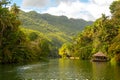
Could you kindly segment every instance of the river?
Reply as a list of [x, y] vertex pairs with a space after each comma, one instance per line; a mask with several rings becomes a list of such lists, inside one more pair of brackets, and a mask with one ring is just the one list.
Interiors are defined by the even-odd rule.
[[116, 65], [111, 65], [111, 63], [109, 62], [96, 62], [84, 61], [78, 60], [62, 59], [52, 59], [48, 62], [40, 62], [28, 64], [20, 65], [0, 65], [0, 80], [120, 80], [120, 66]]

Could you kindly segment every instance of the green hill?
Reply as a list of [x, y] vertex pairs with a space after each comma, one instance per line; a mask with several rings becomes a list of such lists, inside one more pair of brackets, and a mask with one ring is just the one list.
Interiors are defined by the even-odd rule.
[[84, 29], [85, 26], [92, 24], [92, 22], [88, 22], [84, 20], [80, 19], [69, 19], [65, 16], [55, 16], [48, 14], [40, 14], [34, 11], [26, 12], [21, 11], [19, 17], [22, 22], [22, 26], [28, 29], [30, 29], [39, 31], [45, 35], [49, 40], [54, 47], [53, 48], [53, 53], [58, 54], [58, 48], [64, 43], [68, 41], [71, 41], [72, 37], [73, 36], [77, 34], [79, 32]]
[[85, 26], [92, 24], [92, 22], [90, 21], [87, 22], [87, 21], [80, 19], [69, 19], [65, 16], [55, 16], [48, 14], [40, 14], [34, 11], [26, 12], [26, 13], [22, 11], [21, 10], [20, 16], [20, 20], [21, 18], [24, 27], [40, 31], [44, 33], [48, 33], [53, 32], [51, 33], [58, 32], [62, 32], [66, 34], [67, 35], [72, 35], [77, 33], [78, 32], [79, 32], [84, 29]]

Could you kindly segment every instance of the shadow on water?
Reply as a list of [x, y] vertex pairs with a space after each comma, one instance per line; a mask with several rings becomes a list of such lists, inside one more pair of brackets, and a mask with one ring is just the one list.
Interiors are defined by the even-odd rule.
[[12, 64], [13, 65], [8, 64], [10, 65], [1, 65], [0, 63], [0, 80], [20, 80], [20, 77], [16, 74], [18, 73], [15, 67], [17, 66]]
[[98, 62], [94, 62], [78, 60], [62, 59], [53, 59], [48, 62], [42, 62], [34, 63], [23, 65], [0, 65], [0, 80], [119, 80], [120, 78], [120, 66], [114, 65], [112, 65], [108, 62], [104, 62], [100, 63]]

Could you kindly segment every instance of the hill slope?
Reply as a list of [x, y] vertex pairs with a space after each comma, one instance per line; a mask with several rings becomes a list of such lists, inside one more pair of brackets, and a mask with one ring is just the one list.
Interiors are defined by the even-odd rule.
[[34, 11], [31, 11], [26, 13], [21, 11], [20, 16], [21, 21], [22, 19], [23, 25], [23, 26], [28, 28], [37, 30], [42, 32], [45, 33], [54, 32], [52, 33], [57, 32], [62, 32], [68, 35], [75, 34], [78, 32], [79, 32], [84, 29], [85, 26], [92, 24], [92, 22], [90, 21], [87, 22], [87, 21], [80, 19], [69, 19], [65, 16], [55, 16], [48, 14], [40, 14]]
[[48, 14], [40, 14], [34, 11], [26, 12], [21, 11], [19, 17], [22, 22], [22, 26], [26, 28], [39, 31], [44, 34], [44, 35], [48, 37], [49, 41], [51, 41], [51, 43], [54, 47], [53, 48], [53, 53], [59, 54], [58, 53], [58, 48], [64, 43], [68, 41], [71, 41], [72, 37], [73, 36], [77, 34], [79, 32], [84, 29], [85, 26], [92, 24], [92, 22], [88, 22], [81, 19], [68, 19], [67, 17], [63, 16], [55, 16]]

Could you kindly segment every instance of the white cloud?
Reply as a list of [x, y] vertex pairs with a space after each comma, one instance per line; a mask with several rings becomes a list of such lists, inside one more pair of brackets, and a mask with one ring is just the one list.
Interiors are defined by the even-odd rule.
[[85, 3], [81, 2], [78, 0], [73, 0], [75, 1], [71, 0], [59, 0], [59, 5], [55, 7], [50, 7], [45, 11], [41, 12], [44, 13], [49, 13], [54, 15], [58, 15], [58, 16], [60, 15], [64, 15], [70, 18], [81, 18], [87, 20], [94, 20], [100, 17], [101, 17], [102, 12], [103, 13], [107, 15], [110, 15], [109, 6], [113, 1], [114, 0], [89, 0], [89, 2]]
[[109, 3], [110, 4], [114, 1], [112, 0], [101, 0], [103, 1], [99, 0], [88, 0], [91, 2], [97, 5], [104, 6], [104, 5], [108, 5], [109, 7]]
[[31, 8], [29, 7], [36, 8], [40, 8], [46, 6], [49, 2], [49, 0], [23, 0], [22, 3], [22, 7], [25, 8]]
[[70, 3], [78, 1], [79, 0], [56, 0], [56, 3], [59, 4], [62, 2], [69, 3], [70, 5]]
[[[94, 20], [102, 16], [100, 15], [103, 13], [107, 15], [110, 15], [109, 7], [110, 5], [113, 1], [114, 0], [87, 0], [89, 1], [85, 3], [84, 1], [84, 3], [79, 0], [55, 0], [55, 2], [54, 2], [51, 0], [32, 0], [34, 1], [30, 0], [23, 0], [21, 9], [26, 11], [35, 10], [42, 13], [48, 13], [54, 15], [56, 15], [61, 16], [59, 15], [64, 15], [70, 18], [81, 18], [89, 21], [90, 20]], [[56, 6], [54, 5], [55, 3], [56, 5]]]

